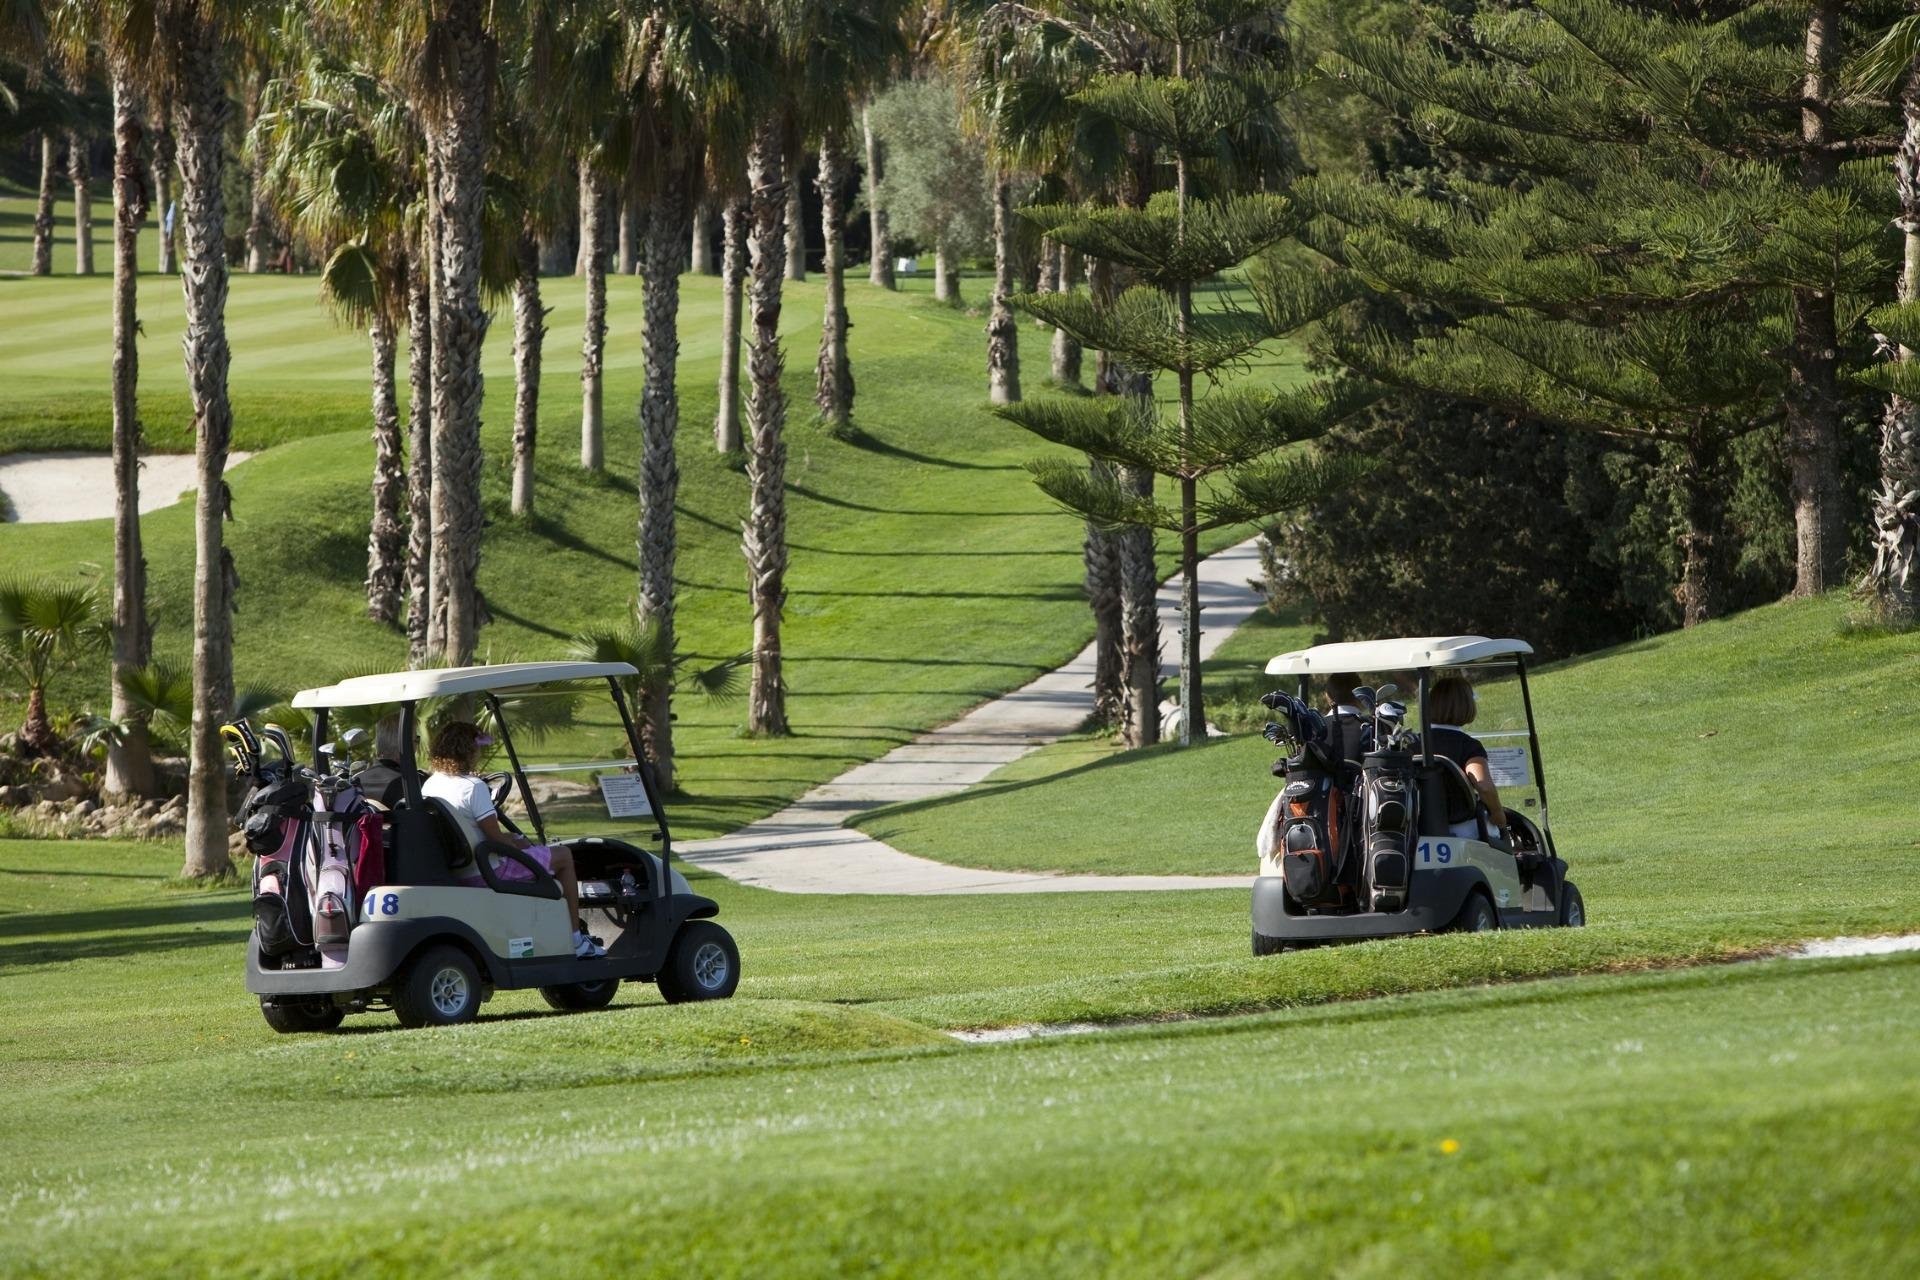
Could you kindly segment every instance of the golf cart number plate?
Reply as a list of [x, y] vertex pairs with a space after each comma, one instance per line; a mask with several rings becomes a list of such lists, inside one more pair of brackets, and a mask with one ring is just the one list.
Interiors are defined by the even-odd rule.
[[1461, 864], [1463, 851], [1460, 842], [1447, 839], [1422, 839], [1416, 845], [1415, 869], [1436, 869]]
[[642, 779], [637, 773], [602, 774], [598, 780], [609, 818], [649, 816], [652, 812]]

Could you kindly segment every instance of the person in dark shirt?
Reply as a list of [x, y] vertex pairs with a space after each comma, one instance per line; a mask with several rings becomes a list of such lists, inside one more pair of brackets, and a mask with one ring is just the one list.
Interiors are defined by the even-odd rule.
[[404, 760], [409, 754], [402, 738], [399, 713], [393, 713], [381, 719], [375, 727], [375, 760], [357, 775], [356, 782], [364, 796], [390, 810], [396, 808], [404, 796]]
[[[1467, 733], [1464, 727], [1472, 722], [1477, 712], [1476, 697], [1471, 683], [1465, 677], [1449, 676], [1436, 681], [1429, 693], [1428, 710], [1431, 721], [1424, 731], [1434, 754], [1444, 756], [1460, 766], [1488, 811], [1488, 824], [1496, 833], [1506, 830], [1506, 817], [1496, 787], [1491, 778], [1486, 749], [1481, 742]], [[1477, 821], [1456, 825], [1455, 836], [1474, 838], [1477, 833]]]
[[1356, 702], [1355, 691], [1360, 678], [1355, 674], [1339, 673], [1326, 676], [1324, 691], [1333, 741], [1343, 761], [1358, 761], [1364, 752], [1367, 722], [1361, 709]]

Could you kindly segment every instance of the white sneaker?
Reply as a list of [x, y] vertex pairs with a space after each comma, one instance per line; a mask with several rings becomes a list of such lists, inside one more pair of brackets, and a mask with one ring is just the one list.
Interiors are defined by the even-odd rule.
[[573, 934], [574, 950], [575, 958], [595, 958], [604, 956], [606, 952], [604, 947], [588, 935], [576, 930]]

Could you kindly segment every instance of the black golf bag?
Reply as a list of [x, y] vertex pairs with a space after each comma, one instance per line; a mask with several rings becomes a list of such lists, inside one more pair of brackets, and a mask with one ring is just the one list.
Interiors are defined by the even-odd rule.
[[1399, 911], [1407, 905], [1413, 847], [1419, 826], [1416, 819], [1419, 793], [1413, 757], [1405, 751], [1377, 751], [1365, 756], [1359, 787], [1361, 860], [1360, 881], [1367, 908], [1374, 911]]
[[1346, 864], [1347, 797], [1336, 770], [1301, 763], [1297, 768], [1290, 763], [1281, 804], [1280, 862], [1287, 891], [1301, 905], [1311, 907], [1338, 905], [1348, 895], [1349, 887]]
[[253, 912], [260, 949], [267, 957], [280, 958], [313, 943], [311, 914], [307, 894], [299, 889], [310, 812], [308, 787], [300, 778], [265, 772], [244, 800], [238, 819], [248, 848], [255, 856], [253, 880]]

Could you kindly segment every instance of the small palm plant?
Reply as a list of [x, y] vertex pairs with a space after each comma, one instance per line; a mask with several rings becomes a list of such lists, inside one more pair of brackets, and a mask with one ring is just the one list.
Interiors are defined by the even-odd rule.
[[[157, 661], [124, 673], [120, 681], [120, 690], [128, 706], [147, 720], [157, 748], [164, 753], [185, 754], [192, 724], [193, 692], [191, 670], [171, 662]], [[236, 689], [231, 715], [233, 719], [256, 717], [281, 702], [284, 696], [280, 691], [256, 687]], [[104, 721], [96, 726], [91, 735], [105, 742], [124, 728]]]
[[705, 667], [692, 667], [697, 655], [677, 651], [656, 619], [630, 622], [619, 627], [581, 633], [573, 640], [572, 653], [583, 660], [599, 662], [625, 662], [636, 668], [636, 675], [620, 681], [663, 791], [674, 789], [670, 740], [653, 721], [652, 709], [658, 703], [648, 695], [664, 686], [676, 689], [691, 687], [717, 702], [730, 701], [741, 694], [741, 670], [752, 661], [751, 653], [739, 654]]
[[97, 595], [85, 585], [46, 578], [14, 577], [0, 583], [0, 666], [27, 688], [27, 715], [18, 735], [19, 753], [28, 758], [60, 755], [62, 743], [47, 714], [46, 688], [55, 671], [74, 666], [83, 655], [105, 651], [108, 638]]

